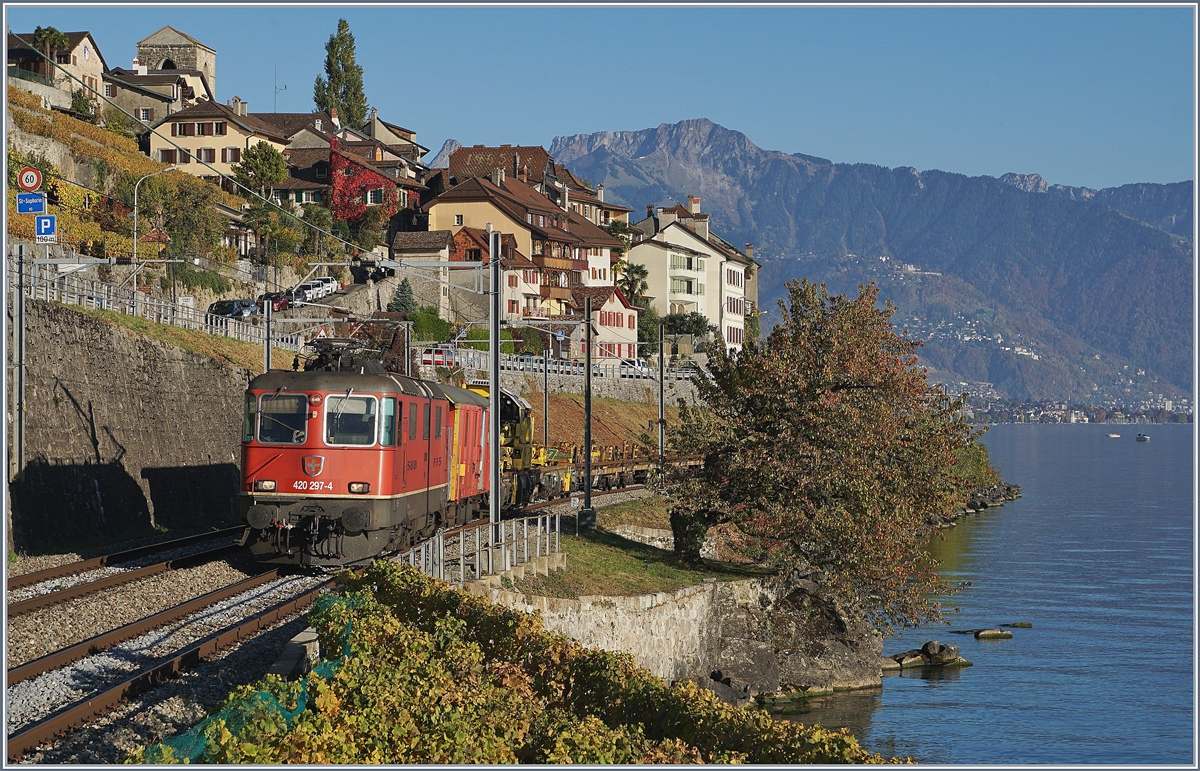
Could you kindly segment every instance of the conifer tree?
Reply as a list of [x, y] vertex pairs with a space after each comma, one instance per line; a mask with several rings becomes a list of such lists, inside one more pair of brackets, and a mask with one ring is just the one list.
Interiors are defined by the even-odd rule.
[[317, 77], [314, 88], [314, 100], [317, 110], [330, 113], [336, 108], [340, 124], [356, 129], [362, 128], [366, 120], [368, 106], [363, 87], [363, 70], [355, 61], [355, 39], [345, 18], [338, 20], [337, 32], [331, 36], [325, 47], [326, 55], [324, 66], [326, 77]]
[[410, 313], [416, 310], [417, 306], [414, 294], [408, 278], [404, 278], [386, 307], [388, 312], [405, 313]]

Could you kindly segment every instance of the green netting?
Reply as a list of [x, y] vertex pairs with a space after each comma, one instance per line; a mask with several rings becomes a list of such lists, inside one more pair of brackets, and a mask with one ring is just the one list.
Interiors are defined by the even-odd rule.
[[[248, 720], [278, 715], [289, 729], [308, 706], [308, 688], [306, 684], [297, 697], [295, 709], [288, 709], [274, 695], [260, 690], [226, 706], [185, 732], [146, 748], [140, 762], [176, 764], [204, 763], [208, 740], [208, 729], [220, 720], [231, 734], [238, 734]], [[310, 674], [323, 679], [330, 679], [350, 652], [350, 635], [352, 624], [350, 620], [343, 633], [341, 657], [322, 661], [310, 669]], [[362, 603], [356, 598], [349, 599], [333, 594], [322, 594], [313, 603], [314, 612], [321, 612], [337, 604], [353, 609]]]

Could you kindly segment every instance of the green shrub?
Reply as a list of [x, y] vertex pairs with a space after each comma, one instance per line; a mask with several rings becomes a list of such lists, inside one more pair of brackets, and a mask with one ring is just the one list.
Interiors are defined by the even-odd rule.
[[432, 312], [423, 309], [409, 314], [408, 320], [413, 322], [413, 329], [414, 339], [425, 341], [445, 341], [450, 339], [452, 335], [451, 325], [437, 315], [436, 310]]
[[178, 761], [175, 748], [191, 747], [186, 761], [221, 763], [683, 763], [879, 763], [883, 758], [865, 752], [849, 733], [776, 720], [761, 710], [731, 707], [689, 680], [671, 687], [634, 664], [630, 655], [590, 649], [544, 630], [539, 617], [500, 607], [392, 562], [378, 561], [363, 571], [340, 574], [341, 596], [319, 602], [309, 617], [324, 650], [343, 652], [337, 664], [321, 663], [299, 688], [272, 677], [235, 691], [220, 711], [199, 730], [133, 754], [131, 762]]

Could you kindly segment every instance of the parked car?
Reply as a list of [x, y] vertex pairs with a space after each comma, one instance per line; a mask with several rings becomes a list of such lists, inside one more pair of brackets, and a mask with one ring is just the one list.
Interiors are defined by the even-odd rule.
[[311, 281], [300, 285], [298, 288], [306, 293], [306, 301], [311, 302], [323, 297], [325, 293], [323, 285], [315, 281]]
[[673, 369], [676, 379], [690, 379], [696, 377], [712, 379], [711, 374], [697, 363], [693, 362], [683, 362]]
[[422, 354], [421, 361], [422, 365], [447, 366], [455, 366], [457, 362], [454, 349], [448, 348], [425, 348]]
[[271, 293], [265, 293], [258, 298], [258, 306], [261, 312], [265, 312], [267, 302], [271, 302], [271, 310], [275, 312], [287, 310], [290, 305], [290, 299], [287, 292], [273, 292]]
[[337, 279], [328, 276], [326, 277], [320, 277], [315, 280], [324, 284], [327, 288], [326, 295], [331, 295], [341, 290], [341, 286]]
[[620, 377], [651, 378], [652, 374], [649, 366], [645, 359], [620, 359], [619, 368]]
[[211, 304], [208, 309], [208, 313], [212, 315], [240, 319], [244, 319], [259, 314], [259, 308], [255, 301], [249, 299], [220, 300]]

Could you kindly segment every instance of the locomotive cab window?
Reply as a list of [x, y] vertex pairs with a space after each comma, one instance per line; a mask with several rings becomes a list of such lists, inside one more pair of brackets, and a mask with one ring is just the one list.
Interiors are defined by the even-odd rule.
[[430, 438], [430, 415], [431, 405], [427, 401], [423, 406], [422, 425], [422, 439], [427, 440]]
[[[263, 443], [300, 444], [306, 442], [306, 435], [308, 412], [308, 397], [304, 394], [287, 394], [280, 392], [261, 395], [258, 419], [258, 440]], [[253, 405], [248, 399], [247, 410], [253, 409]]]
[[442, 439], [442, 425], [443, 409], [441, 405], [438, 405], [435, 410], [434, 435], [434, 439]]
[[245, 404], [243, 426], [243, 442], [249, 442], [253, 441], [257, 399], [253, 394], [247, 393], [245, 396]]
[[409, 439], [414, 441], [417, 437], [418, 413], [418, 407], [416, 402], [410, 402], [409, 409]]
[[396, 424], [396, 399], [393, 397], [385, 397], [382, 402], [380, 430], [380, 444], [384, 446], [395, 446], [397, 435]]
[[369, 396], [331, 396], [326, 399], [325, 443], [332, 445], [345, 445], [368, 446], [375, 444], [376, 398]]

